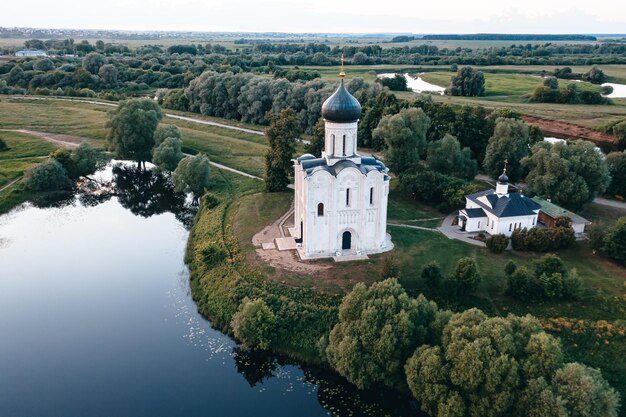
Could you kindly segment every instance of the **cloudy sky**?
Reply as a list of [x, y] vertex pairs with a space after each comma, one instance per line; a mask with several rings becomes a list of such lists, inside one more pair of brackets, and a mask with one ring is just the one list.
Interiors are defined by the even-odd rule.
[[14, 27], [156, 30], [182, 30], [266, 32], [270, 31], [293, 32], [362, 33], [385, 32], [441, 33], [505, 32], [510, 33], [626, 33], [626, 1], [612, 1], [600, 7], [590, 7], [589, 0], [526, 0], [522, 1], [458, 0], [433, 1], [399, 0], [390, 1], [354, 0], [109, 0], [105, 1], [49, 0], [7, 0], [1, 5], [0, 26]]

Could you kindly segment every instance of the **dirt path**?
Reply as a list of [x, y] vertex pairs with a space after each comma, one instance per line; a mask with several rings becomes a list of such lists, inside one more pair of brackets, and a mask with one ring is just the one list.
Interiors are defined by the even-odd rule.
[[22, 175], [11, 182], [7, 184], [1, 188], [0, 187], [0, 192], [1, 192], [10, 187], [19, 181], [24, 177]]
[[93, 142], [93, 140], [87, 138], [69, 135], [61, 134], [56, 134], [25, 129], [6, 130], [10, 131], [32, 135], [44, 140], [65, 148], [72, 149], [76, 148], [80, 143], [87, 142]]
[[545, 136], [553, 136], [561, 138], [566, 138], [577, 139], [575, 138], [585, 139], [593, 142], [598, 145], [609, 145], [614, 143], [616, 139], [614, 136], [584, 127], [564, 122], [524, 115], [522, 118], [526, 123], [539, 127], [544, 135]]

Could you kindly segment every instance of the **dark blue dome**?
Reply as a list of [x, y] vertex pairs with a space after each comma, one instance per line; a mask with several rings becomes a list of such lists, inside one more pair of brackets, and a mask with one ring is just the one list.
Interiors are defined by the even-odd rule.
[[499, 182], [503, 184], [507, 184], [509, 180], [508, 176], [506, 174], [506, 169], [498, 178], [498, 182]]
[[322, 117], [327, 121], [343, 123], [354, 122], [358, 120], [361, 116], [361, 106], [357, 99], [350, 94], [345, 87], [343, 79], [341, 79], [339, 87], [322, 105]]

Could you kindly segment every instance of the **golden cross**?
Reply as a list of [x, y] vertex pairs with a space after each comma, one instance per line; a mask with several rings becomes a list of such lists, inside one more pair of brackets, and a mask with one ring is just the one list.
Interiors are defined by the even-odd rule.
[[339, 74], [342, 79], [345, 77], [344, 66], [344, 55], [342, 51], [341, 62], [341, 70], [340, 74]]
[[506, 172], [507, 167], [508, 163], [508, 159], [505, 159], [504, 164], [504, 172]]

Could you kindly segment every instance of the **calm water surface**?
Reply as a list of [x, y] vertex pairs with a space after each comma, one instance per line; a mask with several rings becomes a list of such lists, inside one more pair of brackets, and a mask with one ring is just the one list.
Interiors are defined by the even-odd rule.
[[209, 323], [199, 316], [190, 295], [187, 269], [182, 260], [188, 232], [181, 220], [188, 223], [189, 213], [183, 197], [172, 198], [152, 180], [147, 189], [127, 178], [125, 188], [107, 200], [75, 195], [56, 207], [39, 208], [28, 204], [0, 218], [0, 416], [248, 416], [401, 415], [370, 394], [355, 392], [344, 383], [315, 371], [242, 350], [228, 337], [210, 327]]

